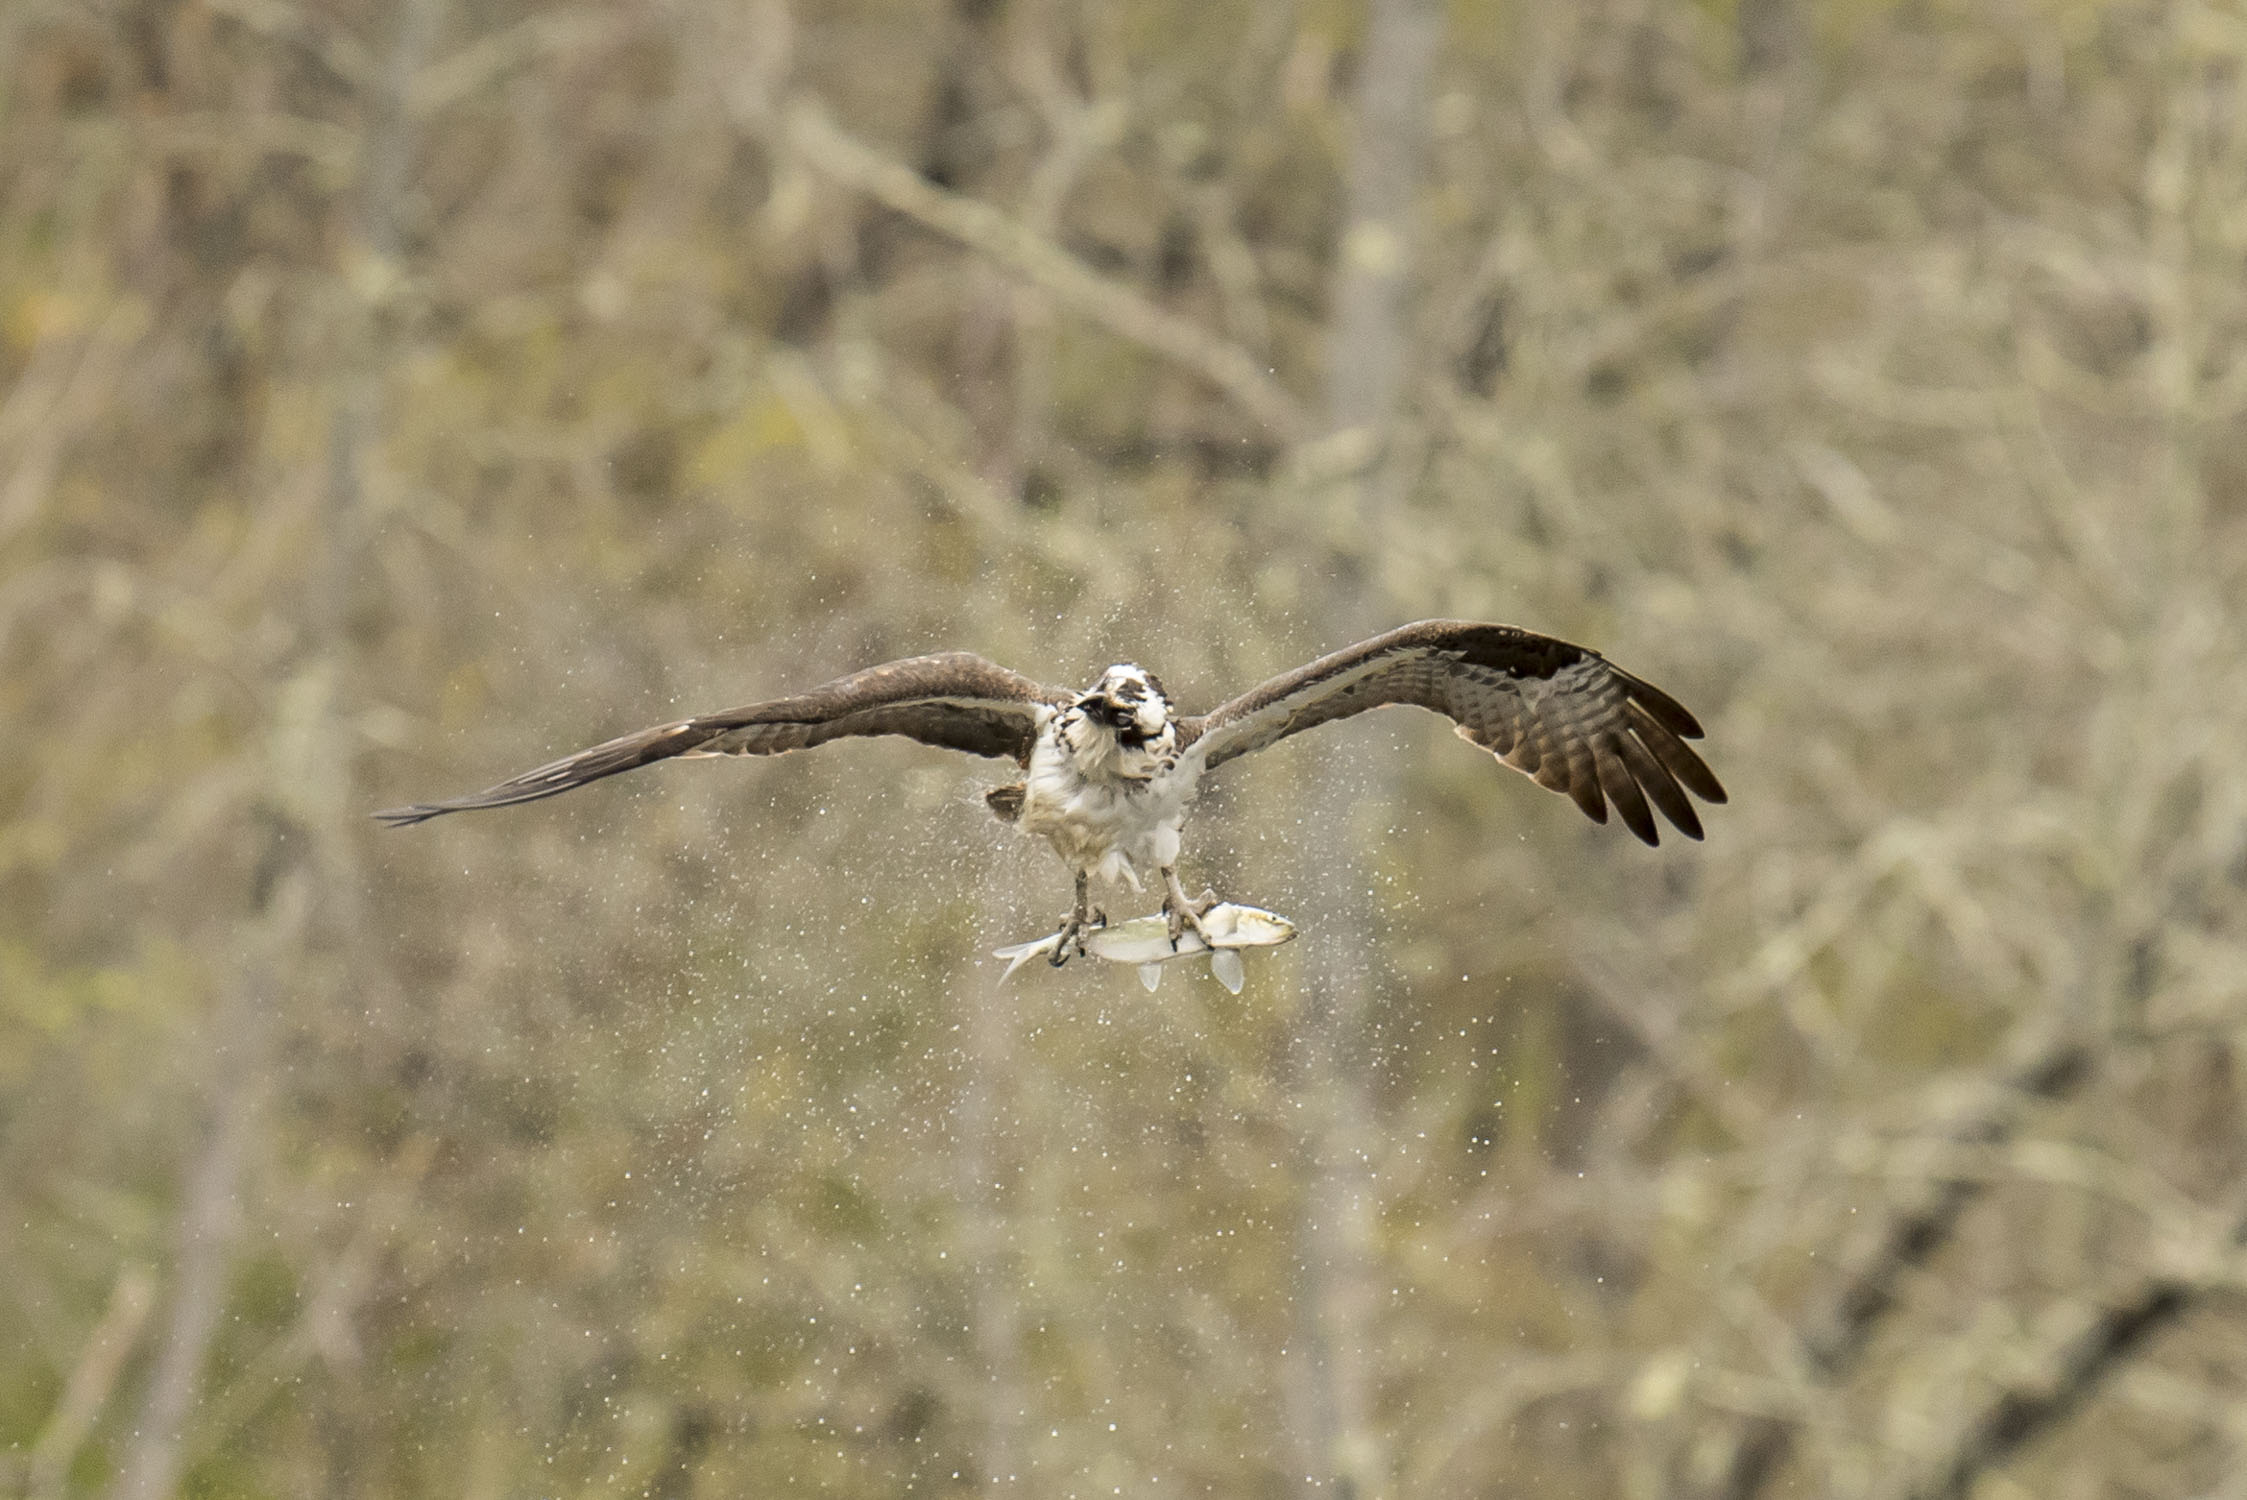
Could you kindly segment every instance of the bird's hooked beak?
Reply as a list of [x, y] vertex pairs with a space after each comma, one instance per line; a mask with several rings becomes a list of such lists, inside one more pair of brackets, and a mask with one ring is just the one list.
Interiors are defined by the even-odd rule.
[[1144, 740], [1161, 734], [1168, 723], [1168, 708], [1159, 692], [1151, 692], [1137, 683], [1129, 681], [1112, 685], [1104, 684], [1085, 695], [1079, 703], [1089, 716], [1130, 740]]
[[1164, 716], [1161, 706], [1152, 700], [1143, 699], [1133, 702], [1108, 699], [1108, 706], [1113, 722], [1120, 727], [1135, 727], [1143, 733], [1151, 734], [1159, 731], [1164, 721]]

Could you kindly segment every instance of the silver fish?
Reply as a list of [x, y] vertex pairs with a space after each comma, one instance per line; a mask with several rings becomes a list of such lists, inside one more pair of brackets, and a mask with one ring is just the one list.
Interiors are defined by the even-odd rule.
[[[1081, 935], [1086, 953], [1107, 961], [1137, 965], [1142, 985], [1151, 992], [1160, 981], [1162, 964], [1179, 957], [1207, 953], [1213, 975], [1232, 993], [1240, 993], [1245, 977], [1239, 949], [1278, 945], [1293, 939], [1297, 930], [1290, 920], [1259, 908], [1223, 903], [1202, 914], [1201, 921], [1213, 941], [1207, 944], [1189, 927], [1173, 945], [1164, 916], [1157, 914], [1087, 930]], [[993, 955], [1009, 961], [1002, 980], [1033, 959], [1046, 958], [1056, 951], [1060, 938], [1058, 931], [1038, 940], [997, 949]]]

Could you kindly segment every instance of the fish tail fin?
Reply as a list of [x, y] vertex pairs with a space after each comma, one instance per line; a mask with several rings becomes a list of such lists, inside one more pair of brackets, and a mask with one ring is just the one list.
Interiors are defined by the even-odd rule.
[[1002, 983], [1032, 959], [1052, 951], [1055, 941], [1053, 936], [1033, 942], [1013, 945], [995, 950], [992, 956], [1009, 960], [1007, 966], [1000, 976]]

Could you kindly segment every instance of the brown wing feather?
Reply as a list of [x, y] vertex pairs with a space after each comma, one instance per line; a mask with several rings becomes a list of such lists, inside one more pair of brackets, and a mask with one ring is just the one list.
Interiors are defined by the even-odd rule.
[[1567, 795], [1595, 822], [1606, 823], [1611, 802], [1631, 832], [1650, 845], [1659, 841], [1655, 809], [1691, 839], [1704, 834], [1686, 791], [1716, 805], [1727, 800], [1722, 785], [1684, 740], [1702, 738], [1702, 727], [1681, 704], [1587, 648], [1510, 626], [1459, 621], [1428, 621], [1409, 625], [1313, 661], [1181, 726], [1190, 753], [1210, 768], [1320, 724], [1389, 704], [1409, 704], [1445, 714], [1456, 722], [1458, 734], [1551, 790]]
[[1041, 711], [1067, 697], [971, 653], [945, 653], [890, 662], [835, 680], [803, 694], [660, 725], [589, 748], [470, 796], [377, 812], [374, 817], [391, 826], [406, 826], [449, 812], [513, 805], [555, 795], [595, 780], [668, 758], [725, 755], [768, 755], [817, 746], [845, 736], [902, 735], [933, 745], [1027, 764]]

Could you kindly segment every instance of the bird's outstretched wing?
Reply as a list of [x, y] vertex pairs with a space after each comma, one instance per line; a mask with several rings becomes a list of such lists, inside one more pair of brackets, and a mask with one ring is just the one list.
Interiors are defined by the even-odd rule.
[[1685, 708], [1663, 692], [1614, 666], [1594, 650], [1509, 626], [1460, 621], [1427, 621], [1408, 625], [1327, 656], [1267, 682], [1200, 718], [1183, 720], [1184, 754], [1214, 766], [1317, 725], [1387, 704], [1411, 704], [1445, 714], [1456, 722], [1456, 733], [1553, 791], [1565, 793], [1595, 822], [1605, 823], [1611, 801], [1632, 833], [1651, 846], [1660, 840], [1648, 801], [1689, 838], [1702, 838], [1702, 828], [1686, 790], [1715, 805], [1727, 800], [1720, 782], [1684, 740], [1701, 738], [1703, 728]]
[[377, 812], [374, 817], [391, 826], [406, 826], [449, 812], [514, 805], [551, 796], [604, 777], [667, 758], [773, 754], [817, 746], [845, 736], [903, 735], [939, 747], [1013, 760], [1026, 766], [1042, 716], [1067, 697], [976, 655], [961, 651], [904, 659], [869, 668], [798, 695], [660, 725], [589, 748], [473, 795]]

